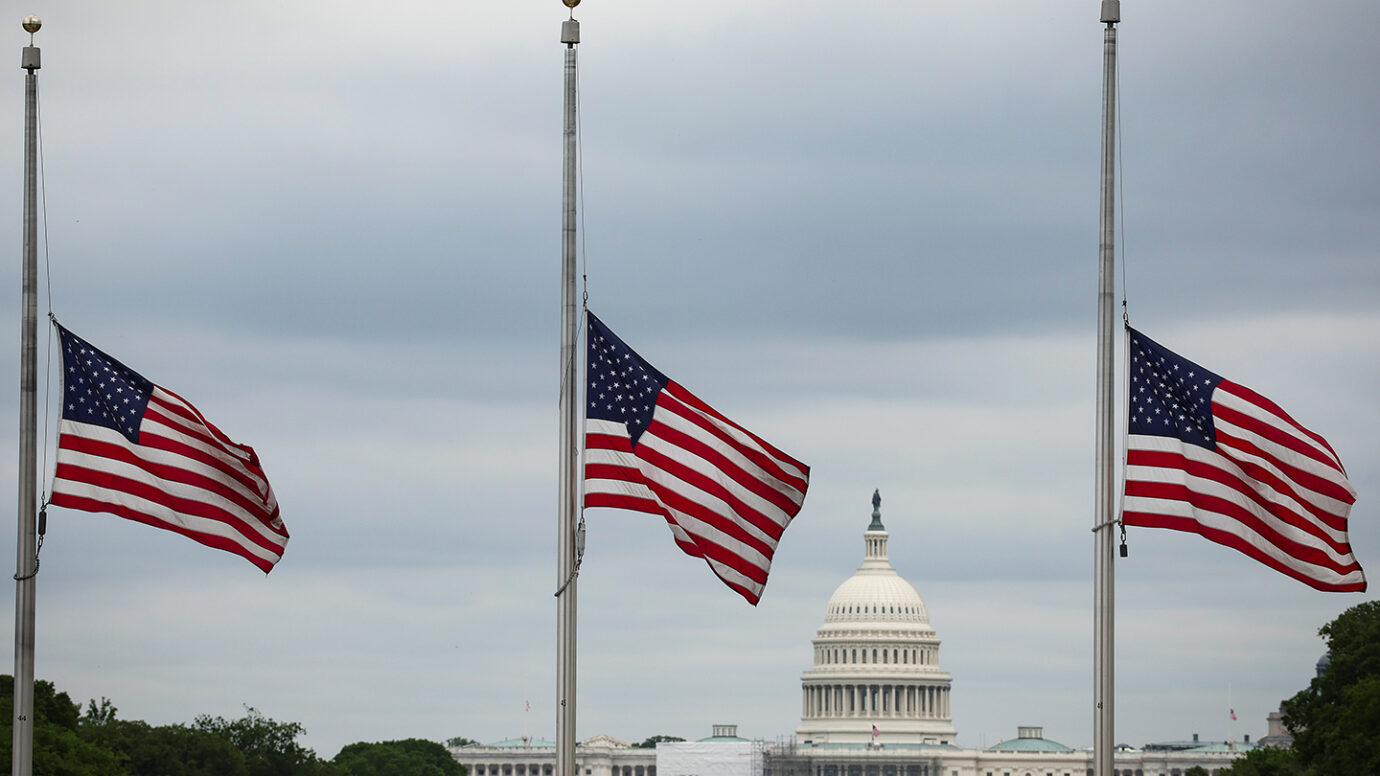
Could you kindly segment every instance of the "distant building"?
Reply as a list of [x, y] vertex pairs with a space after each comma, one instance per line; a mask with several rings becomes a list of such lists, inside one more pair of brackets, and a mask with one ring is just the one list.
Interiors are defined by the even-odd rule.
[[737, 736], [737, 725], [726, 724], [713, 726], [713, 735], [695, 742], [666, 742], [658, 744], [656, 748], [657, 771], [662, 776], [757, 776], [760, 772], [761, 742], [753, 742]]
[[[938, 638], [920, 594], [890, 565], [887, 548], [889, 536], [881, 520], [879, 494], [874, 493], [871, 521], [864, 533], [864, 559], [856, 573], [837, 588], [826, 606], [824, 622], [813, 641], [813, 666], [802, 674], [803, 716], [792, 742], [762, 746], [762, 776], [1083, 776], [1091, 773], [1093, 754], [1045, 738], [1040, 726], [1021, 726], [1016, 737], [984, 749], [958, 748], [950, 710], [951, 675], [940, 668]], [[1121, 746], [1114, 754], [1115, 776], [1178, 776], [1196, 764], [1214, 775], [1250, 746], [1249, 742], [1198, 742], [1195, 734], [1193, 741], [1142, 750]]]
[[874, 492], [872, 521], [864, 533], [864, 560], [854, 575], [838, 587], [827, 603], [824, 622], [813, 641], [813, 667], [802, 674], [803, 709], [796, 737], [802, 744], [837, 745], [906, 743], [953, 745], [956, 735], [950, 712], [950, 675], [939, 668], [939, 640], [929, 620], [926, 606], [916, 589], [890, 566], [887, 549], [888, 535], [880, 519], [880, 495]]
[[[554, 776], [556, 748], [552, 741], [527, 737], [491, 743], [448, 748], [452, 756], [467, 769], [469, 776]], [[575, 751], [575, 762], [579, 776], [657, 776], [656, 750], [636, 748], [627, 742], [604, 735], [599, 735], [578, 742]]]
[[1267, 717], [1267, 734], [1258, 741], [1258, 745], [1262, 747], [1279, 748], [1291, 748], [1293, 743], [1293, 737], [1283, 722], [1282, 705], [1281, 709], [1270, 713]]
[[[939, 667], [939, 641], [919, 592], [890, 565], [887, 549], [889, 535], [881, 521], [879, 495], [874, 493], [872, 519], [864, 533], [864, 558], [856, 573], [837, 588], [826, 605], [824, 621], [813, 639], [813, 663], [801, 675], [802, 718], [794, 736], [775, 743], [740, 738], [734, 725], [714, 725], [714, 735], [696, 742], [660, 743], [655, 750], [631, 748], [629, 744], [604, 736], [584, 740], [576, 747], [577, 776], [1092, 776], [1093, 752], [1045, 739], [1042, 726], [1020, 726], [1016, 737], [984, 749], [959, 748], [949, 708], [953, 678]], [[1248, 738], [1240, 742], [1200, 742], [1196, 733], [1191, 740], [1148, 745], [1140, 750], [1121, 744], [1114, 754], [1114, 776], [1181, 776], [1196, 765], [1214, 776], [1252, 746]], [[472, 776], [554, 776], [554, 743], [525, 741], [450, 749]]]
[[1237, 745], [1230, 742], [1208, 742], [1199, 740], [1199, 736], [1195, 733], [1190, 740], [1171, 741], [1147, 743], [1142, 748], [1147, 751], [1194, 751], [1212, 747], [1229, 748], [1236, 746], [1243, 746], [1248, 749], [1252, 748], [1249, 735], [1245, 736], [1244, 740]]

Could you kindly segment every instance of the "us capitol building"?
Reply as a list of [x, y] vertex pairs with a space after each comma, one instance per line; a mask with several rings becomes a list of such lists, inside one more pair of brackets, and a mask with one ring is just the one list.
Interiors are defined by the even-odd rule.
[[[801, 677], [801, 721], [792, 738], [774, 743], [740, 738], [734, 725], [714, 725], [712, 736], [695, 742], [659, 743], [655, 749], [640, 749], [604, 734], [579, 742], [576, 749], [577, 776], [1092, 776], [1094, 755], [1044, 738], [1040, 726], [1019, 727], [1017, 737], [980, 750], [958, 747], [950, 710], [951, 677], [940, 665], [940, 643], [920, 594], [890, 564], [887, 552], [888, 533], [881, 520], [879, 493], [873, 493], [871, 521], [864, 532], [863, 565], [836, 589], [826, 605], [824, 621], [813, 640], [813, 664]], [[1117, 749], [1113, 776], [1181, 776], [1196, 765], [1215, 776], [1252, 744], [1248, 742], [1200, 742], [1194, 740]], [[554, 776], [555, 743], [531, 738], [449, 749], [471, 776]]]

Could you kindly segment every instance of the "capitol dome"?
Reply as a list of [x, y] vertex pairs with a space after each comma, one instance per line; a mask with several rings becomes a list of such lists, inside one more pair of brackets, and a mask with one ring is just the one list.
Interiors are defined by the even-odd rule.
[[949, 699], [951, 676], [938, 668], [939, 641], [930, 623], [927, 609], [918, 591], [892, 568], [887, 555], [888, 534], [880, 519], [880, 493], [874, 493], [872, 519], [864, 534], [865, 551], [862, 566], [837, 588], [827, 604], [824, 622], [814, 638], [814, 666], [802, 673], [803, 713], [796, 739], [814, 744], [952, 744], [956, 734], [951, 722]]
[[839, 586], [829, 601], [826, 611], [825, 623], [860, 622], [893, 622], [929, 625], [925, 604], [914, 587], [900, 576], [888, 565], [883, 569], [872, 570], [865, 566], [855, 575]]

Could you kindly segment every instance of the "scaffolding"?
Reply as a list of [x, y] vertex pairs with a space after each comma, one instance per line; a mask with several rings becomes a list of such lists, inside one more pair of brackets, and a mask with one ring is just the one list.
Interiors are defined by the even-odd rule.
[[933, 748], [921, 745], [895, 745], [871, 747], [823, 747], [812, 745], [798, 745], [793, 738], [762, 750], [761, 776], [942, 776], [943, 759]]

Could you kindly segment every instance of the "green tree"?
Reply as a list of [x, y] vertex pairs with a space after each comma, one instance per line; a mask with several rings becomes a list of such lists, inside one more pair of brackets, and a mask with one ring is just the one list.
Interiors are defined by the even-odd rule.
[[1294, 737], [1293, 751], [1304, 774], [1320, 776], [1335, 774], [1380, 774], [1380, 697], [1380, 601], [1370, 601], [1354, 606], [1320, 629], [1320, 633], [1329, 643], [1329, 660], [1308, 687], [1283, 703], [1284, 721]]
[[1302, 772], [1292, 749], [1285, 749], [1265, 747], [1249, 751], [1242, 757], [1234, 761], [1231, 767], [1220, 771], [1219, 776], [1301, 776]]
[[[118, 719], [116, 706], [107, 698], [89, 702], [85, 711], [46, 681], [37, 681], [34, 688], [34, 776], [344, 776], [344, 772], [295, 741], [305, 731], [299, 723], [277, 723], [250, 707], [244, 717], [235, 721], [202, 715], [191, 725], [152, 726], [143, 721]], [[0, 674], [0, 763], [12, 760], [13, 678]]]
[[[79, 708], [66, 693], [57, 691], [50, 682], [39, 680], [34, 683], [33, 773], [37, 776], [127, 776], [120, 759], [115, 752], [83, 739], [78, 730]], [[13, 676], [0, 674], [0, 762], [11, 763], [13, 751]]]
[[222, 736], [181, 725], [151, 726], [142, 721], [118, 720], [116, 709], [108, 699], [102, 698], [100, 702], [90, 701], [80, 720], [79, 727], [82, 737], [88, 741], [116, 752], [127, 770], [139, 776], [248, 776], [244, 755]]
[[294, 722], [284, 723], [274, 721], [252, 707], [246, 707], [246, 715], [236, 721], [202, 714], [196, 718], [193, 725], [194, 730], [219, 736], [235, 747], [243, 756], [248, 776], [336, 776], [340, 771], [328, 762], [319, 759], [314, 752], [297, 743], [296, 739], [305, 733], [303, 726]]
[[359, 742], [347, 745], [331, 761], [346, 776], [465, 776], [466, 770], [457, 763], [442, 744], [414, 738], [405, 740], [376, 743]]
[[680, 742], [686, 740], [680, 737], [665, 735], [655, 735], [646, 739], [640, 743], [634, 745], [634, 748], [655, 748], [658, 743], [663, 742]]
[[445, 743], [447, 746], [456, 748], [464, 746], [477, 745], [479, 742], [475, 740], [464, 737], [456, 737], [452, 738], [446, 739]]

